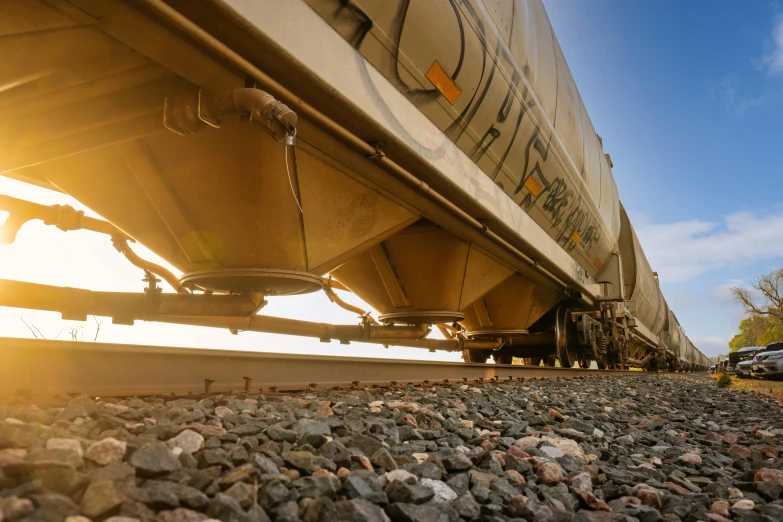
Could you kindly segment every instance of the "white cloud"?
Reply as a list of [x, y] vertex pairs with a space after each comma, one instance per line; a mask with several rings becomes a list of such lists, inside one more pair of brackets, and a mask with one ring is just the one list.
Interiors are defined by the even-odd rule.
[[733, 279], [728, 282], [712, 287], [711, 296], [717, 303], [728, 304], [734, 304], [735, 302], [732, 289], [737, 286], [743, 286], [745, 282], [741, 279]]
[[[729, 111], [739, 116], [743, 115], [747, 109], [763, 106], [767, 102], [767, 97], [763, 95], [755, 96], [748, 96], [744, 91], [748, 90], [740, 85], [740, 79], [735, 75], [727, 75], [722, 78], [713, 92], [713, 97], [718, 99], [725, 107]], [[766, 57], [763, 61], [766, 67]]]
[[720, 222], [694, 220], [665, 224], [654, 224], [638, 219], [637, 233], [652, 267], [659, 273], [662, 280], [669, 283], [687, 280], [712, 269], [730, 266], [743, 266], [755, 262], [783, 257], [783, 212], [779, 212], [761, 216], [747, 212], [739, 212], [728, 215]]
[[772, 40], [772, 50], [764, 57], [763, 61], [767, 69], [770, 74], [778, 74], [783, 73], [783, 16], [778, 16], [771, 36]]

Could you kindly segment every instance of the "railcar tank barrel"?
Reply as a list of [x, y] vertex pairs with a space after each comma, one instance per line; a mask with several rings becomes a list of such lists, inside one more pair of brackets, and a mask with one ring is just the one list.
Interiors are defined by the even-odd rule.
[[377, 156], [377, 149], [332, 120], [300, 98], [214, 37], [161, 0], [139, 0], [145, 5], [195, 40], [217, 53], [239, 70], [249, 75], [262, 86], [295, 108], [300, 115], [304, 115], [352, 146], [368, 157], [377, 157], [377, 162], [385, 167], [387, 171], [391, 172], [433, 199], [438, 203], [496, 242], [562, 288], [567, 289], [569, 285], [504, 239], [489, 229], [487, 225], [478, 221], [411, 173], [384, 155]]

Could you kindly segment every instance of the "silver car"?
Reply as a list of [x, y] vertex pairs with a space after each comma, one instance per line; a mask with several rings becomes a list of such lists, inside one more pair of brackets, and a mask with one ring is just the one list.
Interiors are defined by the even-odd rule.
[[751, 377], [752, 358], [757, 354], [767, 349], [765, 347], [753, 346], [749, 347], [745, 347], [729, 354], [729, 366], [726, 371], [730, 374], [734, 374], [740, 378], [746, 378]]
[[751, 371], [753, 363], [753, 359], [741, 360], [735, 367], [735, 373], [737, 377], [742, 379], [751, 377]]
[[783, 376], [783, 350], [780, 351], [764, 352], [756, 356], [759, 360], [758, 361], [754, 360], [752, 367], [754, 376], [770, 379]]

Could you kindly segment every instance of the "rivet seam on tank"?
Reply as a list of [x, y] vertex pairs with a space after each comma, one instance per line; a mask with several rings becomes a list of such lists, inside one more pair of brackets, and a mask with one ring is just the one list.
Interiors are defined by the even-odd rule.
[[437, 61], [435, 61], [430, 68], [426, 75], [426, 76], [446, 99], [453, 105], [461, 94], [461, 90]]

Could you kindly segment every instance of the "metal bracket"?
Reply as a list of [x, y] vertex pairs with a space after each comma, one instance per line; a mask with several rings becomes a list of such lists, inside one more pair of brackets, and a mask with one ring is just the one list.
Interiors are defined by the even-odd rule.
[[164, 127], [172, 132], [181, 136], [188, 136], [193, 134], [194, 132], [181, 126], [176, 124], [176, 122], [171, 119], [176, 119], [172, 113], [174, 104], [168, 97], [164, 100], [163, 123]]
[[385, 143], [381, 141], [378, 141], [370, 144], [375, 147], [375, 153], [367, 156], [372, 159], [379, 159], [385, 157], [386, 155], [384, 151]]
[[144, 282], [148, 283], [148, 287], [144, 289], [144, 319], [148, 321], [157, 319], [160, 306], [160, 296], [162, 292], [162, 288], [158, 288], [157, 283], [161, 281], [156, 278], [152, 272], [145, 270], [145, 275]]
[[209, 115], [203, 102], [204, 90], [199, 88], [198, 94], [197, 113], [199, 120], [210, 126], [214, 128], [220, 128], [222, 121], [218, 118], [214, 118]]

